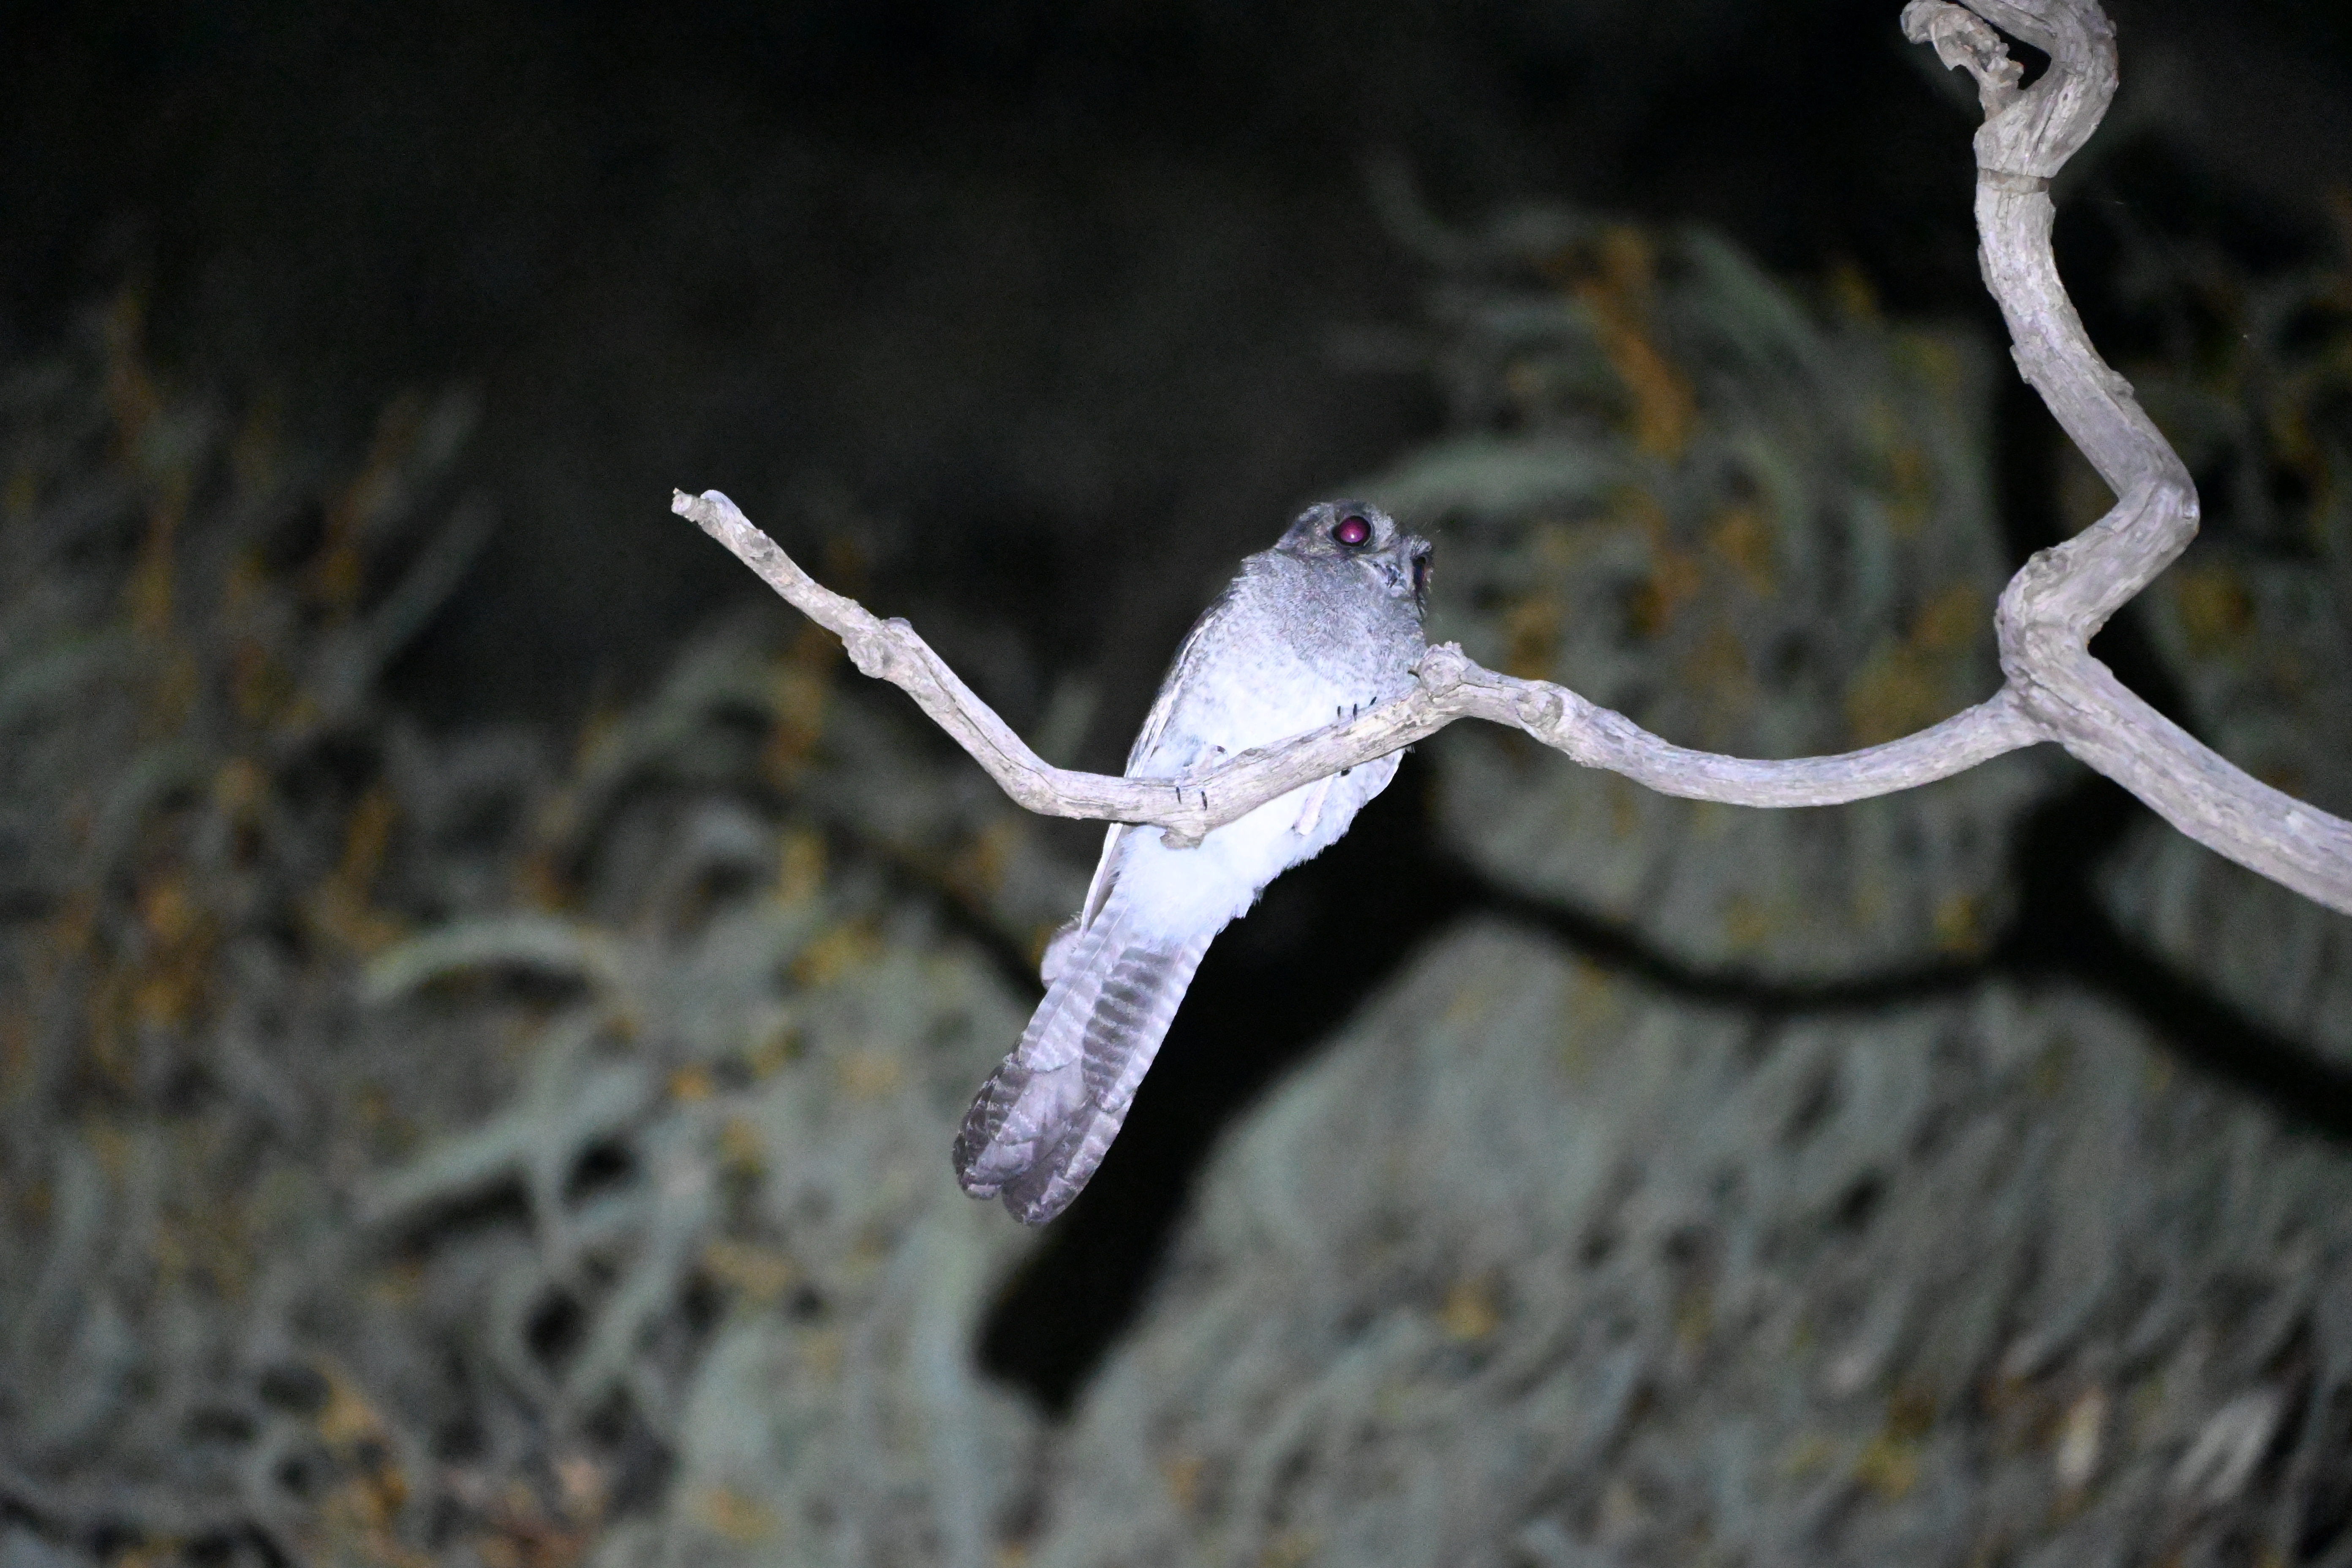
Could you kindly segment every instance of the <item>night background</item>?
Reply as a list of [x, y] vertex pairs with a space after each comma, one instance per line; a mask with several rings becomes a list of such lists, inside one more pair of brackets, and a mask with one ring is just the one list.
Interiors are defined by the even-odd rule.
[[[1309, 500], [1365, 493], [1438, 541], [1432, 637], [1572, 686], [1685, 744], [1780, 756], [1892, 739], [1991, 692], [1990, 603], [2015, 565], [2107, 504], [2009, 363], [1973, 255], [1970, 91], [1898, 33], [1898, 3], [1570, 0], [563, 7], [52, 5], [0, 19], [0, 1568], [110, 1562], [1144, 1563], [2352, 1563], [2352, 924], [2223, 865], [2074, 763], [2037, 751], [1896, 801], [1760, 818], [1648, 797], [1494, 733], [1432, 742], [1344, 838], [1219, 940], [1093, 1187], [1038, 1236], [955, 1191], [946, 1140], [1034, 1000], [1039, 944], [1082, 893], [1101, 829], [1033, 819], [667, 505], [672, 488], [723, 489], [823, 580], [914, 625], [1050, 761], [1114, 772], [1190, 619]], [[2320, 3], [2114, 0], [2124, 84], [2104, 130], [2059, 183], [2058, 259], [2086, 324], [2198, 474], [2205, 537], [2095, 646], [2137, 691], [2259, 776], [2343, 814], [2352, 784], [2352, 10]]]

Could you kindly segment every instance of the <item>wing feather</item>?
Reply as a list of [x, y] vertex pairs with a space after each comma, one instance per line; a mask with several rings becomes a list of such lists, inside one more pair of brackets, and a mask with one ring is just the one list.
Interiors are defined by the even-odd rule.
[[[1138, 767], [1153, 755], [1165, 736], [1183, 679], [1204, 654], [1204, 631], [1234, 596], [1231, 584], [1200, 615], [1182, 640], [1129, 753], [1125, 769], [1126, 776], [1136, 776]], [[1133, 829], [1130, 825], [1112, 823], [1107, 828], [1104, 844], [1078, 914], [1050, 941], [1041, 964], [1041, 977], [1050, 985], [1072, 954], [1072, 939], [1090, 928], [1115, 891], [1122, 842]], [[1187, 757], [1175, 772], [1186, 772], [1192, 759]]]

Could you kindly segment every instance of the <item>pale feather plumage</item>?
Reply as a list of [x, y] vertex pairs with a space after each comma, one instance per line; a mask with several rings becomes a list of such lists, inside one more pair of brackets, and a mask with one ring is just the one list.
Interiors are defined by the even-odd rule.
[[[974, 1197], [1000, 1197], [1018, 1218], [1035, 1225], [1058, 1215], [1086, 1184], [1115, 1136], [1211, 942], [1278, 873], [1328, 847], [1395, 773], [1393, 755], [1296, 790], [1209, 834], [1197, 848], [1171, 849], [1157, 830], [1114, 825], [1078, 916], [1049, 944], [1041, 970], [1048, 990], [1017, 1046], [978, 1093], [952, 1151], [960, 1182]], [[1420, 616], [1429, 546], [1361, 502], [1327, 502], [1304, 512], [1275, 549], [1252, 557], [1184, 639], [1128, 759], [1129, 777], [1178, 777], [1244, 750], [1310, 731], [1402, 693], [1423, 650]]]

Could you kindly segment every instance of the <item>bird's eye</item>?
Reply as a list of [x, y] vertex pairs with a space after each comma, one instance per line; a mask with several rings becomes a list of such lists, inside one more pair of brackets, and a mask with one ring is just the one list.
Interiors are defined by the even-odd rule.
[[1331, 530], [1331, 537], [1339, 543], [1349, 547], [1360, 546], [1368, 541], [1372, 531], [1370, 523], [1362, 517], [1351, 514], [1341, 518]]

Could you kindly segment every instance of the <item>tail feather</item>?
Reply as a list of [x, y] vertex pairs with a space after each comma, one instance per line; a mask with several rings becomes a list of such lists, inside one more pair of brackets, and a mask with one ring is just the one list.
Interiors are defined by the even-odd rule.
[[1136, 936], [1115, 904], [1076, 937], [1019, 1043], [982, 1089], [967, 1113], [952, 1152], [963, 1189], [977, 1198], [999, 1196], [1024, 1223], [1043, 1224], [1065, 1209], [1093, 1173], [1118, 1131], [1210, 942], [1206, 936], [1181, 942]]

